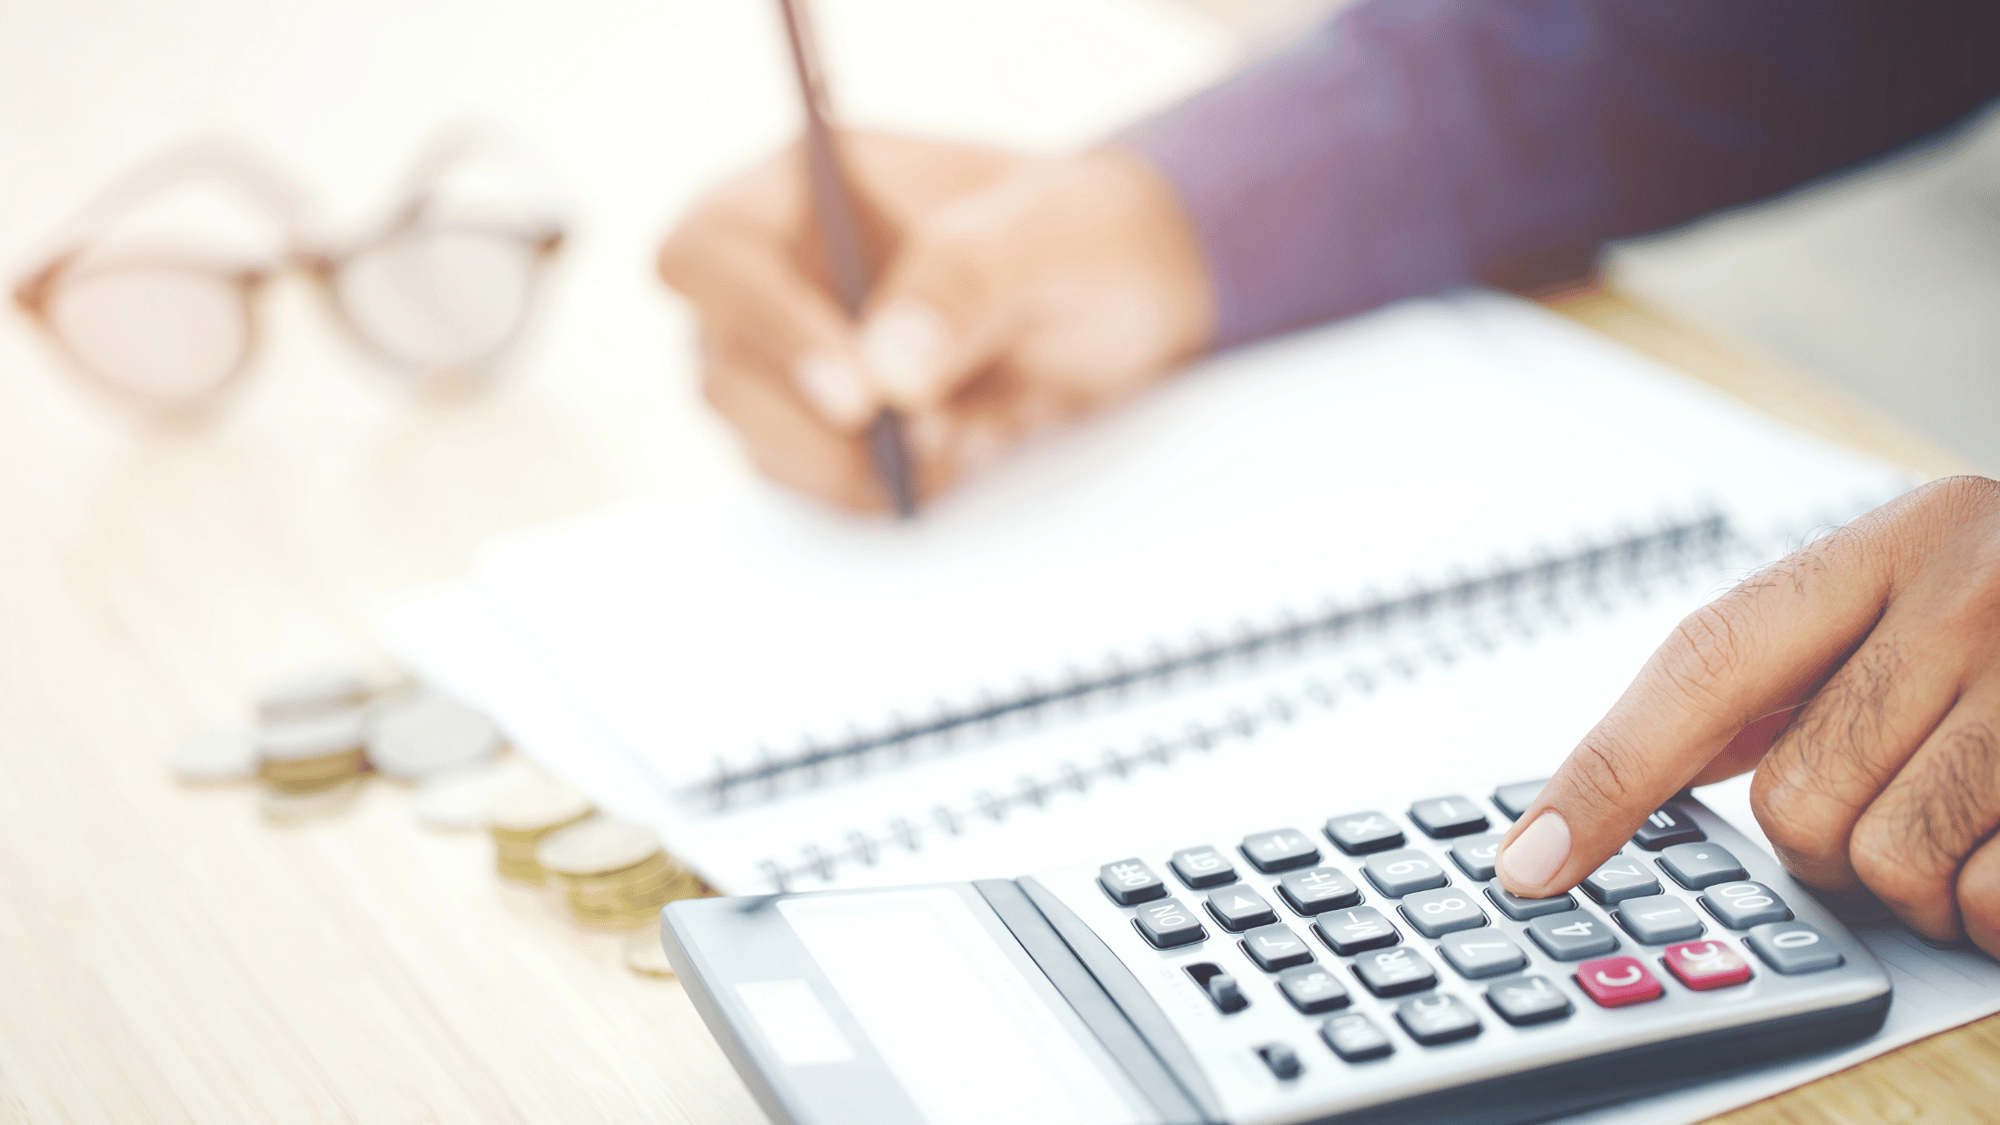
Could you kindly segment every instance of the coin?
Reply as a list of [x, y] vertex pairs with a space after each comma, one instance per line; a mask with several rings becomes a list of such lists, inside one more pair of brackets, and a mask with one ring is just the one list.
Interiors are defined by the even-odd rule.
[[658, 922], [634, 934], [626, 943], [624, 949], [624, 962], [629, 969], [639, 975], [656, 978], [673, 979], [676, 974], [664, 951]]
[[653, 829], [645, 825], [599, 816], [555, 832], [540, 843], [536, 854], [537, 862], [546, 869], [563, 875], [586, 876], [625, 870], [661, 852], [659, 837]]
[[385, 775], [411, 781], [442, 770], [469, 765], [495, 756], [503, 746], [498, 729], [484, 715], [444, 696], [422, 692], [410, 700], [381, 710], [373, 718], [368, 737], [368, 756], [374, 767]]
[[537, 845], [550, 833], [588, 817], [594, 811], [591, 802], [579, 792], [552, 782], [538, 779], [508, 786], [492, 797], [487, 809], [487, 826], [494, 841], [496, 869], [504, 877], [536, 885], [543, 882], [546, 874], [536, 859]]
[[265, 789], [260, 798], [260, 810], [269, 821], [282, 824], [297, 824], [338, 814], [352, 806], [361, 791], [363, 778], [351, 777], [333, 785], [303, 792], [293, 792], [273, 787]]
[[420, 821], [429, 827], [452, 830], [475, 829], [487, 825], [490, 805], [497, 795], [515, 784], [533, 779], [533, 774], [523, 762], [503, 759], [478, 762], [426, 775], [417, 785], [412, 802], [413, 811]]
[[258, 773], [274, 788], [298, 793], [328, 787], [359, 774], [366, 766], [362, 750], [366, 727], [366, 712], [358, 707], [265, 725], [255, 735], [260, 760]]
[[255, 736], [248, 730], [211, 731], [195, 736], [182, 743], [169, 758], [169, 766], [176, 777], [185, 782], [225, 782], [246, 780], [257, 776], [258, 756]]
[[329, 665], [299, 670], [269, 679], [258, 687], [255, 696], [259, 717], [266, 722], [279, 722], [352, 707], [365, 702], [369, 694], [367, 679], [356, 669], [346, 665]]

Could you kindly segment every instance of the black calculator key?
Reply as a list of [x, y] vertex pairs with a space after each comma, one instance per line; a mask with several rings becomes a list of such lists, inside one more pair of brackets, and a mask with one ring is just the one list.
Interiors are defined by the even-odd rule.
[[1207, 898], [1207, 905], [1210, 912], [1225, 929], [1235, 933], [1277, 922], [1276, 912], [1262, 896], [1246, 887], [1227, 887], [1211, 892]]
[[1314, 926], [1324, 940], [1336, 953], [1346, 956], [1397, 944], [1401, 939], [1399, 931], [1376, 908], [1359, 907], [1317, 916]]
[[1304, 871], [1288, 873], [1280, 881], [1280, 893], [1294, 910], [1303, 915], [1313, 915], [1358, 904], [1362, 896], [1357, 886], [1340, 870], [1330, 867], [1317, 867]]
[[1428, 1046], [1438, 1045], [1476, 1036], [1483, 1028], [1475, 1012], [1456, 997], [1442, 994], [1405, 1000], [1397, 1009], [1397, 1020], [1416, 1042]]
[[1762, 924], [1752, 928], [1747, 935], [1747, 942], [1755, 953], [1774, 970], [1786, 976], [1834, 969], [1844, 963], [1843, 955], [1818, 931], [1801, 921]]
[[1545, 915], [1575, 910], [1578, 905], [1573, 896], [1567, 893], [1545, 898], [1534, 899], [1517, 896], [1496, 885], [1486, 889], [1487, 896], [1510, 920], [1525, 921]]
[[1303, 1072], [1303, 1066], [1296, 1054], [1291, 1048], [1281, 1043], [1267, 1043], [1256, 1048], [1257, 1053], [1275, 1076], [1282, 1080], [1294, 1079]]
[[1336, 975], [1326, 968], [1316, 965], [1305, 965], [1286, 970], [1277, 977], [1279, 991], [1302, 1013], [1317, 1014], [1346, 1007], [1351, 1001], [1349, 992]]
[[1260, 872], [1271, 874], [1309, 866], [1319, 861], [1320, 853], [1307, 835], [1293, 828], [1247, 835], [1240, 846], [1243, 853]]
[[1548, 779], [1542, 779], [1499, 786], [1492, 796], [1493, 803], [1512, 819], [1518, 819], [1540, 793]]
[[1435, 987], [1437, 978], [1429, 962], [1413, 947], [1399, 946], [1365, 953], [1355, 959], [1352, 968], [1361, 981], [1374, 995], [1385, 998], [1422, 991]]
[[1409, 816], [1425, 833], [1434, 838], [1451, 838], [1485, 831], [1490, 824], [1483, 810], [1467, 798], [1459, 795], [1415, 801], [1409, 811]]
[[1350, 1013], [1328, 1019], [1321, 1027], [1321, 1037], [1340, 1058], [1348, 1062], [1357, 1062], [1386, 1057], [1393, 1052], [1393, 1044], [1367, 1017], [1358, 1013]]
[[1717, 883], [1745, 880], [1747, 874], [1735, 857], [1726, 850], [1712, 843], [1702, 842], [1673, 845], [1663, 850], [1658, 860], [1659, 866], [1684, 887], [1691, 890], [1703, 890]]
[[1163, 897], [1168, 893], [1163, 881], [1143, 862], [1136, 857], [1100, 867], [1099, 883], [1112, 899], [1120, 905], [1131, 906]]
[[1487, 916], [1476, 904], [1471, 892], [1455, 888], [1443, 888], [1412, 893], [1405, 898], [1400, 908], [1405, 918], [1426, 937], [1434, 939], [1453, 932], [1487, 925]]
[[1617, 908], [1616, 915], [1622, 927], [1636, 940], [1643, 944], [1658, 945], [1691, 940], [1700, 936], [1706, 927], [1702, 919], [1689, 903], [1673, 895], [1655, 895], [1624, 900]]
[[1565, 1018], [1573, 1013], [1573, 1006], [1567, 997], [1542, 976], [1521, 976], [1494, 982], [1487, 990], [1488, 1003], [1511, 1025], [1522, 1026]]
[[1272, 972], [1311, 963], [1314, 959], [1310, 946], [1285, 924], [1272, 924], [1246, 933], [1243, 938], [1244, 950], [1258, 966], [1268, 972]]
[[1529, 923], [1529, 934], [1548, 956], [1559, 961], [1578, 961], [1612, 952], [1618, 948], [1618, 941], [1606, 921], [1588, 912], [1577, 910], [1534, 918]]
[[1136, 912], [1135, 923], [1149, 942], [1157, 948], [1170, 948], [1202, 941], [1207, 935], [1193, 913], [1176, 899], [1170, 898], [1141, 906]]
[[1741, 930], [1764, 924], [1791, 920], [1793, 915], [1782, 899], [1764, 884], [1746, 881], [1719, 884], [1709, 887], [1699, 900], [1706, 909], [1728, 928]]
[[1226, 884], [1235, 881], [1237, 876], [1234, 868], [1225, 855], [1216, 848], [1205, 846], [1176, 851], [1171, 858], [1171, 865], [1178, 877], [1192, 889], [1203, 889]]
[[1440, 954], [1458, 973], [1469, 979], [1480, 979], [1519, 971], [1527, 966], [1527, 958], [1519, 946], [1499, 930], [1490, 926], [1449, 934], [1440, 941], [1438, 948]]
[[1350, 855], [1362, 855], [1402, 846], [1405, 842], [1405, 835], [1393, 820], [1380, 812], [1369, 811], [1334, 817], [1328, 820], [1324, 830], [1329, 839], [1343, 851]]
[[1582, 887], [1599, 904], [1610, 906], [1629, 898], [1661, 894], [1663, 887], [1648, 865], [1634, 857], [1621, 854], [1615, 855], [1583, 880]]
[[1705, 835], [1686, 811], [1669, 804], [1655, 811], [1643, 822], [1632, 838], [1634, 843], [1643, 849], [1656, 851], [1673, 845], [1704, 841]]
[[1225, 972], [1219, 972], [1208, 977], [1203, 983], [1204, 989], [1218, 1009], [1227, 1015], [1247, 1008], [1248, 1003], [1234, 977]]
[[1495, 858], [1503, 833], [1494, 832], [1467, 837], [1455, 841], [1450, 849], [1453, 860], [1470, 879], [1483, 882], [1493, 879], [1495, 875]]
[[1449, 883], [1445, 871], [1430, 854], [1413, 847], [1372, 854], [1364, 863], [1364, 870], [1370, 881], [1386, 897], [1397, 898], [1418, 891], [1440, 887]]

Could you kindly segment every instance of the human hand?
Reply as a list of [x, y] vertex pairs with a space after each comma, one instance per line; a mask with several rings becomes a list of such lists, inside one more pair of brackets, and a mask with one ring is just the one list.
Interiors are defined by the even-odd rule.
[[1837, 891], [1864, 885], [1916, 931], [1939, 942], [1967, 938], [2000, 957], [2000, 642], [2000, 482], [1963, 476], [1921, 487], [1766, 569], [1683, 621], [1504, 837], [1497, 862], [1501, 881], [1514, 894], [1542, 897], [1574, 886], [1625, 843], [1646, 816], [1676, 792], [1755, 768], [1753, 811], [1787, 868], [1808, 886]]
[[1210, 287], [1197, 245], [1171, 188], [1140, 158], [1114, 148], [1061, 159], [1039, 159], [992, 149], [843, 132], [842, 150], [879, 273], [859, 329], [840, 309], [813, 225], [800, 152], [795, 146], [704, 200], [663, 244], [658, 263], [662, 279], [691, 300], [701, 321], [704, 395], [740, 433], [761, 472], [848, 508], [871, 510], [888, 506], [868, 460], [864, 430], [885, 403], [904, 411], [920, 496], [932, 496], [1041, 426], [1088, 412], [1131, 393], [1202, 348], [1210, 333]]

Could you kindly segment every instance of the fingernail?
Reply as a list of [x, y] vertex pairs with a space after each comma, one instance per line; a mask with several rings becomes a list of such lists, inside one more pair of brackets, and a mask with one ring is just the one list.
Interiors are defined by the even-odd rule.
[[944, 375], [942, 368], [949, 344], [948, 328], [942, 318], [928, 306], [913, 300], [895, 299], [870, 316], [860, 331], [860, 346], [864, 363], [889, 402], [907, 408], [927, 403], [933, 388]]
[[1568, 859], [1571, 845], [1570, 832], [1564, 819], [1552, 808], [1541, 813], [1497, 858], [1496, 864], [1511, 883], [1522, 888], [1542, 888], [1554, 878]]
[[794, 363], [792, 373], [795, 384], [822, 415], [837, 426], [847, 430], [857, 426], [871, 414], [872, 398], [866, 382], [855, 367], [837, 354], [825, 351], [812, 351], [803, 355]]

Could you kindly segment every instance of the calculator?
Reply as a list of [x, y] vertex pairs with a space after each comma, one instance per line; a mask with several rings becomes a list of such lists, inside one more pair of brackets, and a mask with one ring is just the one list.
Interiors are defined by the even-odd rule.
[[1631, 842], [1569, 894], [1526, 900], [1501, 889], [1492, 865], [1502, 830], [1532, 802], [1542, 781], [1339, 810], [1322, 824], [1252, 825], [1011, 880], [679, 901], [664, 909], [663, 943], [691, 999], [772, 1120], [793, 1125], [1112, 1125], [1279, 1125], [1296, 1122], [1527, 1122], [1657, 1092], [1871, 1034], [1887, 1015], [1891, 981], [1868, 950], [1766, 853], [1691, 796], [1681, 795], [1651, 815]]

